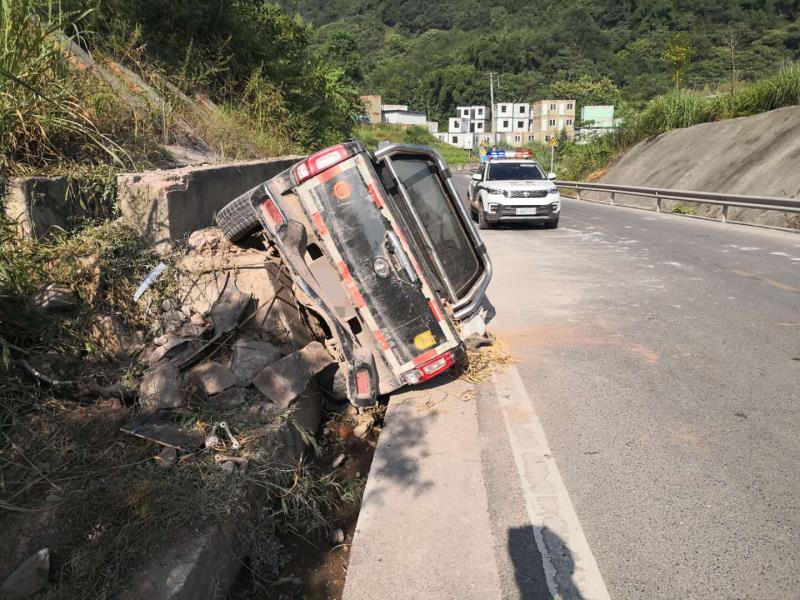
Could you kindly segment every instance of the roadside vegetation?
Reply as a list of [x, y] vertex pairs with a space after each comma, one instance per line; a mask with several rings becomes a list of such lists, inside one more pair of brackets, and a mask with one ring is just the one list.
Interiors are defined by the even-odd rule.
[[618, 130], [613, 133], [581, 145], [562, 141], [558, 150], [558, 175], [564, 179], [582, 179], [588, 177], [599, 177], [608, 162], [642, 140], [678, 128], [688, 127], [702, 123], [753, 115], [782, 107], [800, 104], [800, 63], [792, 63], [781, 68], [776, 74], [731, 88], [721, 88], [714, 94], [682, 89], [672, 90], [648, 102], [640, 112], [629, 113]]
[[[32, 172], [70, 173], [79, 166], [106, 164], [129, 169], [163, 162], [162, 145], [178, 144], [205, 149], [225, 158], [253, 158], [311, 149], [343, 140], [350, 135], [361, 106], [342, 69], [330, 65], [312, 49], [313, 30], [306, 22], [289, 16], [275, 5], [241, 1], [226, 7], [184, 0], [167, 3], [144, 4], [131, 0], [86, 3], [80, 0], [0, 0], [0, 165], [3, 175]], [[114, 89], [68, 52], [71, 43], [90, 53], [97, 65], [116, 73], [127, 68], [143, 84], [130, 83], [127, 90]]]
[[385, 124], [375, 124], [373, 125], [362, 125], [354, 130], [353, 137], [364, 143], [366, 147], [372, 150], [376, 150], [380, 142], [387, 141], [394, 143], [413, 144], [431, 146], [450, 164], [462, 164], [479, 161], [476, 155], [470, 156], [469, 151], [441, 142], [425, 128], [417, 126], [405, 128], [397, 125]]
[[[800, 5], [790, 1], [755, 3], [745, 0], [709, 0], [680, 4], [658, 0], [644, 0], [633, 3], [611, 3], [592, 0], [569, 2], [542, 0], [532, 3], [461, 0], [427, 3], [416, 0], [377, 0], [366, 5], [358, 1], [280, 0], [288, 12], [300, 14], [317, 26], [317, 50], [348, 71], [361, 92], [381, 94], [386, 102], [407, 104], [443, 124], [458, 105], [489, 105], [489, 71], [499, 75], [499, 86], [495, 86], [496, 101], [525, 101], [562, 96], [565, 87], [583, 81], [601, 82], [607, 77], [636, 111], [647, 101], [676, 87], [676, 76], [681, 88], [714, 90], [729, 83], [734, 69], [737, 82], [753, 81], [777, 70], [785, 63], [800, 60]], [[612, 95], [594, 103], [618, 103]]]

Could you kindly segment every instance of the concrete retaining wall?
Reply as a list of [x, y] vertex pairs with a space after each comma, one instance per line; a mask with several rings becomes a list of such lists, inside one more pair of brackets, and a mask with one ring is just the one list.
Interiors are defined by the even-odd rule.
[[[800, 135], [800, 106], [791, 106], [751, 116], [697, 125], [689, 128], [677, 129], [637, 144], [608, 169], [601, 182], [737, 194], [800, 198]], [[781, 227], [800, 227], [800, 219], [796, 216], [780, 212], [732, 207], [727, 216], [731, 220]], [[617, 194], [616, 203], [652, 208], [653, 200]], [[698, 213], [705, 216], [718, 217], [719, 207], [704, 204], [696, 205], [684, 202], [685, 206], [697, 206]], [[587, 198], [608, 201], [608, 194], [583, 193]], [[670, 210], [678, 203], [665, 203], [664, 210]]]
[[119, 206], [124, 220], [142, 232], [144, 236], [158, 248], [162, 248], [194, 231], [211, 225], [214, 215], [229, 202], [242, 193], [271, 178], [296, 162], [300, 157], [291, 156], [271, 159], [214, 165], [196, 166], [118, 175], [117, 181]]
[[78, 183], [66, 177], [33, 177], [8, 180], [0, 193], [3, 209], [7, 217], [18, 222], [22, 235], [39, 239], [54, 229], [70, 230], [78, 223], [85, 219], [93, 216], [87, 202], [83, 202]]

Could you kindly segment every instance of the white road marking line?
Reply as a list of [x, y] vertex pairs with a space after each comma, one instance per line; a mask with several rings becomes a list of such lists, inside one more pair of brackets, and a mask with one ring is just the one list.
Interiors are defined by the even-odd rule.
[[[534, 530], [537, 545], [542, 557], [548, 589], [554, 598], [560, 598], [559, 581], [571, 576], [572, 584], [579, 592], [584, 600], [609, 600], [611, 599], [559, 471], [533, 404], [526, 391], [518, 370], [513, 366], [501, 374], [496, 374], [493, 379], [525, 501], [527, 513]], [[543, 534], [544, 527], [557, 535], [570, 554], [574, 565], [572, 573], [561, 573], [557, 572], [559, 556], [551, 556]]]
[[772, 252], [769, 254], [776, 256], [781, 256], [786, 257], [790, 256], [786, 253], [784, 252]]

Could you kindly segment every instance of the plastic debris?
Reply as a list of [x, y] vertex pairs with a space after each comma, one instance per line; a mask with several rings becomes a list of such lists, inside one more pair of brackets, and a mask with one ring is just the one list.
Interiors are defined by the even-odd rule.
[[137, 289], [133, 296], [133, 301], [138, 301], [141, 297], [158, 278], [163, 272], [167, 266], [164, 262], [160, 262], [145, 278]]

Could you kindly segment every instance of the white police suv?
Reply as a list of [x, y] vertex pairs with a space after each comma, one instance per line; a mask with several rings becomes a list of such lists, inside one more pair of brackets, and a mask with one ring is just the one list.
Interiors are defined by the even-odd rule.
[[561, 209], [561, 197], [553, 182], [556, 174], [547, 175], [536, 161], [521, 159], [501, 159], [484, 162], [473, 175], [469, 187], [468, 196], [473, 216], [477, 217], [479, 229], [488, 229], [499, 222], [543, 222], [546, 228], [557, 228]]

